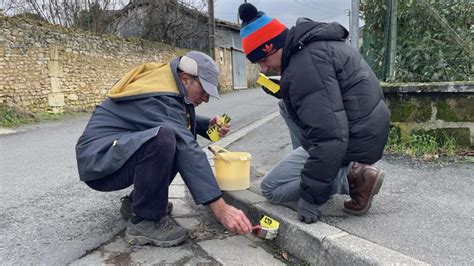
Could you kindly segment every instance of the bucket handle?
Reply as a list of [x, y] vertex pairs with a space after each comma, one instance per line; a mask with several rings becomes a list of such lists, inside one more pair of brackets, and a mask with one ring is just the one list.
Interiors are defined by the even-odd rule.
[[218, 146], [209, 146], [216, 150], [216, 149], [218, 150], [215, 152], [220, 153], [224, 152], [228, 153], [231, 152], [222, 147]]
[[[220, 152], [218, 151], [222, 150], [225, 150], [226, 152], [230, 152], [220, 147], [216, 146], [208, 146], [208, 148], [214, 155], [215, 156], [220, 159], [226, 162], [226, 163], [230, 163], [230, 161], [222, 156]], [[221, 150], [217, 151], [215, 148], [219, 148]]]

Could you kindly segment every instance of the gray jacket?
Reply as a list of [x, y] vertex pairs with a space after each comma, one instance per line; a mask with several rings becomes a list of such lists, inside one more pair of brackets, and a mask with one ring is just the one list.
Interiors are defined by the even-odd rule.
[[177, 168], [197, 204], [203, 204], [220, 197], [221, 193], [205, 153], [201, 149], [196, 140], [196, 134], [207, 137], [205, 132], [209, 125], [209, 119], [195, 115], [194, 105], [186, 104], [184, 100], [184, 88], [177, 74], [177, 68], [179, 57], [171, 62], [170, 69], [180, 93], [158, 92], [132, 96], [125, 99], [107, 99], [96, 108], [76, 146], [76, 154], [80, 180], [87, 181], [98, 179], [111, 174], [118, 170], [133, 154], [144, 143], [152, 137], [156, 136], [161, 127], [165, 127], [174, 131], [177, 144], [175, 159]]

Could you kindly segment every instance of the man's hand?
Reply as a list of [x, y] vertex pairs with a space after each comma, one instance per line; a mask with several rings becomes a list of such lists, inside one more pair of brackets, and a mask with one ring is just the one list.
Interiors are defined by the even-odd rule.
[[221, 223], [230, 231], [236, 233], [243, 234], [251, 232], [252, 225], [246, 216], [241, 210], [237, 209], [230, 205], [226, 204], [224, 200], [222, 198], [210, 204], [209, 205], [214, 214]]
[[280, 90], [275, 93], [274, 93], [264, 86], [261, 86], [262, 90], [266, 93], [270, 95], [276, 97], [274, 98], [282, 99], [281, 90]]
[[302, 198], [300, 198], [298, 202], [298, 217], [300, 221], [310, 224], [311, 223], [317, 222], [317, 221], [321, 215], [320, 207], [322, 206], [314, 204], [308, 202]]
[[[262, 90], [266, 93], [279, 99], [282, 99], [282, 96], [281, 89], [279, 90], [275, 93], [270, 90], [266, 87], [261, 85]], [[278, 77], [269, 77], [269, 80], [279, 85], [280, 85], [280, 78]]]
[[231, 124], [230, 122], [225, 124], [222, 124], [220, 118], [222, 117], [218, 116], [214, 116], [210, 121], [209, 126], [209, 128], [216, 124], [217, 124], [219, 128], [218, 132], [220, 137], [223, 137], [227, 135], [230, 130]]

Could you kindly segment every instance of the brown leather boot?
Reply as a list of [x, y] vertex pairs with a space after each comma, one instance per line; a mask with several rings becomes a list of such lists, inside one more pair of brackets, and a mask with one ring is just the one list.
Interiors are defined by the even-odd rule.
[[383, 171], [368, 164], [366, 164], [355, 162], [350, 171], [348, 178], [350, 199], [344, 201], [344, 212], [354, 215], [361, 215], [366, 214], [370, 207], [373, 196], [378, 193], [383, 182], [384, 175]]

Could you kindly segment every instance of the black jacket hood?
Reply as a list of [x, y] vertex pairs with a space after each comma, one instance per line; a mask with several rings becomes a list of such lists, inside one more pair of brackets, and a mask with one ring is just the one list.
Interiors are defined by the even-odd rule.
[[283, 68], [285, 68], [291, 55], [299, 51], [305, 45], [311, 42], [318, 41], [338, 41], [345, 42], [349, 34], [349, 32], [341, 24], [334, 22], [330, 23], [318, 22], [313, 21], [307, 18], [299, 18], [296, 23], [289, 31], [284, 45], [283, 56]]

